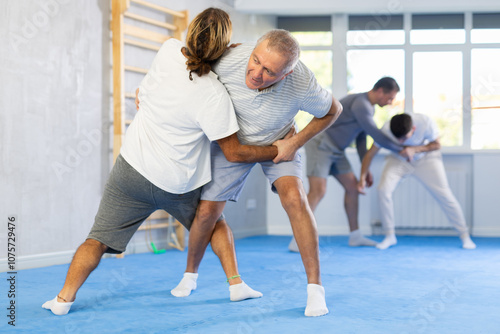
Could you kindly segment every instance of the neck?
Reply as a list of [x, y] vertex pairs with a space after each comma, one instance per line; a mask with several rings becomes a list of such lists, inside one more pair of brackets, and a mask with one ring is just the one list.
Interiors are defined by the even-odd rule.
[[375, 92], [373, 90], [369, 90], [367, 94], [368, 94], [368, 98], [371, 104], [374, 105], [376, 104], [376, 99]]

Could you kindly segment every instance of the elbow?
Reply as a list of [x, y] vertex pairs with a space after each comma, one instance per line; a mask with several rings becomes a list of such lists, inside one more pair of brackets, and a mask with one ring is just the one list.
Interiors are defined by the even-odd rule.
[[340, 114], [341, 114], [343, 110], [343, 105], [339, 102], [341, 101], [336, 101], [336, 113], [335, 113], [337, 118]]
[[229, 154], [224, 155], [229, 162], [233, 163], [236, 163], [245, 162], [242, 155], [237, 153], [238, 152], [233, 152]]

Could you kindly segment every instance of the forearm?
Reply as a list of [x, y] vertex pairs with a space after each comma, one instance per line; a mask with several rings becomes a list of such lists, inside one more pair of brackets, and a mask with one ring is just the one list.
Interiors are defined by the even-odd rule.
[[414, 148], [416, 153], [428, 152], [432, 151], [439, 150], [441, 146], [439, 142], [438, 141], [434, 141], [425, 145], [415, 146]]
[[274, 159], [278, 153], [278, 148], [275, 146], [263, 146], [243, 145], [239, 142], [236, 133], [228, 137], [217, 140], [217, 142], [221, 148], [225, 156], [228, 161], [233, 162], [247, 163], [265, 161]]
[[248, 163], [259, 162], [263, 161], [272, 160], [277, 156], [278, 150], [276, 146], [262, 146], [244, 145], [240, 145], [232, 155], [231, 162]]
[[368, 175], [370, 166], [372, 161], [374, 157], [378, 152], [379, 148], [373, 145], [367, 152], [364, 156], [363, 160], [362, 160], [360, 176], [360, 180], [364, 179]]

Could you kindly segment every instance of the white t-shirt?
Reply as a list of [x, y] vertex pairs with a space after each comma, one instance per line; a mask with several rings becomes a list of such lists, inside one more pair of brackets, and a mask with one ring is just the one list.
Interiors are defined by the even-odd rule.
[[[410, 114], [412, 122], [415, 127], [415, 130], [412, 136], [402, 143], [403, 146], [418, 146], [425, 145], [439, 138], [439, 131], [437, 126], [435, 122], [428, 116], [423, 114], [414, 113]], [[390, 121], [387, 121], [382, 128], [382, 132], [388, 137], [395, 142], [399, 143], [396, 137], [392, 133], [390, 129]], [[413, 158], [414, 161], [419, 159], [423, 157], [426, 152], [421, 152], [415, 154]], [[394, 154], [402, 159], [405, 159], [397, 154], [393, 153]]]
[[318, 84], [312, 72], [300, 61], [294, 69], [293, 73], [268, 88], [261, 91], [248, 88], [245, 82], [246, 71], [249, 58], [254, 49], [254, 45], [244, 44], [228, 50], [217, 64], [213, 68], [228, 91], [234, 105], [240, 128], [237, 136], [242, 144], [261, 145], [270, 145], [287, 134], [294, 122], [294, 118], [299, 110], [307, 111], [314, 116], [320, 118], [326, 115], [331, 108], [332, 100], [332, 95]]
[[238, 126], [232, 103], [226, 90], [213, 72], [199, 77], [193, 73], [193, 81], [189, 81], [189, 73], [186, 68], [186, 59], [181, 52], [182, 44], [179, 40], [171, 39], [164, 43], [155, 58], [149, 71], [139, 86], [140, 109], [129, 127], [120, 153], [131, 166], [156, 186], [166, 191], [178, 194], [185, 193], [200, 187], [211, 180], [210, 157], [210, 142], [226, 137], [238, 131]]

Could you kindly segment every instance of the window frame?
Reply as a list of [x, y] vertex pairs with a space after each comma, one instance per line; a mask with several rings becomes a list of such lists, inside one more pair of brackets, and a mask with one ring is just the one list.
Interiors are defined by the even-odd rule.
[[[347, 53], [351, 50], [404, 50], [405, 75], [404, 83], [405, 91], [405, 101], [404, 110], [408, 113], [413, 113], [413, 60], [415, 52], [461, 52], [462, 58], [462, 144], [458, 146], [450, 146], [444, 147], [444, 151], [455, 152], [467, 152], [478, 151], [483, 152], [487, 151], [498, 152], [500, 149], [472, 149], [472, 82], [471, 78], [472, 64], [472, 49], [500, 49], [500, 43], [471, 43], [471, 32], [473, 28], [473, 16], [484, 13], [463, 12], [463, 21], [465, 33], [465, 42], [457, 44], [411, 44], [410, 36], [412, 29], [412, 16], [419, 13], [403, 13], [403, 28], [405, 36], [405, 44], [395, 45], [347, 45], [347, 33], [349, 29], [349, 14], [345, 13], [331, 14], [332, 45], [312, 46], [301, 46], [301, 50], [329, 50], [332, 54], [332, 92], [335, 97], [339, 98], [347, 94]], [[353, 14], [350, 16], [364, 16], [359, 14]], [[496, 12], [487, 14], [500, 15]]]

